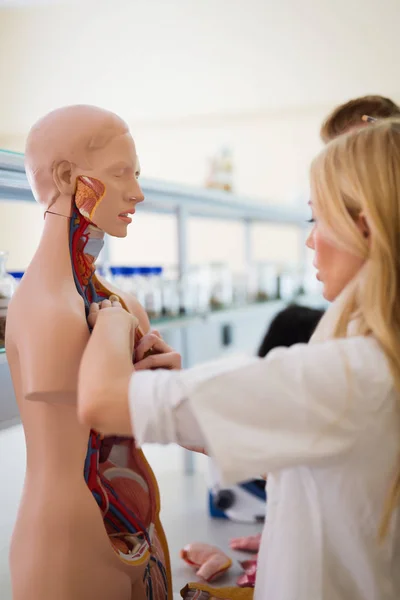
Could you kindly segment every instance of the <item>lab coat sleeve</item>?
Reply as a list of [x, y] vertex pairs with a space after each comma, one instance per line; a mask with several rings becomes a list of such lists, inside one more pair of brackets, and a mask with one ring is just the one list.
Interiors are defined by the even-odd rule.
[[132, 376], [129, 389], [129, 400], [132, 428], [137, 445], [141, 447], [145, 443], [157, 443], [162, 444], [177, 443], [184, 446], [207, 448], [207, 435], [204, 435], [192, 410], [189, 400], [191, 394], [198, 384], [213, 377], [253, 363], [258, 359], [243, 355], [236, 356], [203, 364], [184, 371], [171, 371], [163, 370], [138, 372]]
[[[204, 445], [215, 459], [225, 483], [229, 484], [248, 479], [262, 473], [303, 465], [323, 465], [348, 452], [356, 441], [366, 413], [370, 410], [374, 399], [374, 377], [388, 377], [387, 370], [375, 341], [358, 338], [350, 338], [308, 345], [298, 345], [291, 348], [274, 350], [266, 358], [220, 371], [204, 368], [201, 377], [192, 377], [191, 370], [179, 373], [142, 373], [150, 377], [145, 385], [154, 385], [156, 377], [160, 377], [158, 404], [154, 405], [154, 391], [147, 393], [134, 410], [140, 422], [147, 407], [154, 411], [149, 417], [150, 429], [156, 429], [155, 423], [164, 428], [165, 434], [155, 433], [159, 439], [143, 439], [143, 441], [174, 441], [183, 436], [186, 444], [202, 442], [199, 438], [190, 442], [190, 427], [201, 435]], [[139, 397], [143, 390], [144, 377], [134, 388], [133, 395]], [[381, 395], [383, 386], [378, 387]], [[136, 417], [133, 413], [134, 428]]]

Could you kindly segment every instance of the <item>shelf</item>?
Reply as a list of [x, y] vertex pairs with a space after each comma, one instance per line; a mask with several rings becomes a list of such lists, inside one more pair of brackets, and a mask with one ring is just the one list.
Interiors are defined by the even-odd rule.
[[291, 303], [295, 303], [312, 308], [324, 309], [327, 307], [327, 303], [321, 295], [304, 294], [295, 298], [291, 301], [285, 300], [274, 300], [256, 303], [252, 303], [247, 305], [212, 311], [202, 314], [157, 319], [151, 320], [151, 327], [164, 331], [184, 328], [196, 324], [207, 322], [224, 322], [236, 319], [242, 319], [247, 317], [249, 313], [270, 311], [277, 312], [283, 309]]
[[[209, 322], [224, 322], [233, 320], [246, 318], [251, 313], [258, 312], [262, 313], [267, 310], [277, 312], [286, 306], [292, 302], [286, 300], [270, 300], [272, 301], [261, 302], [224, 309], [211, 311], [201, 314], [196, 314], [184, 316], [170, 317], [155, 319], [151, 319], [151, 327], [163, 331], [185, 328], [197, 324]], [[327, 302], [319, 295], [301, 295], [291, 301], [294, 303], [313, 308], [326, 308]], [[7, 363], [5, 349], [0, 347], [0, 364]]]
[[157, 329], [165, 331], [168, 330], [185, 328], [196, 324], [208, 322], [218, 322], [229, 321], [233, 319], [237, 319], [246, 318], [251, 311], [253, 313], [258, 311], [263, 312], [267, 309], [277, 310], [280, 306], [284, 307], [287, 303], [281, 300], [276, 300], [264, 302], [256, 303], [224, 309], [210, 311], [202, 314], [198, 314], [157, 319], [151, 320], [151, 327]]
[[[282, 223], [306, 226], [307, 212], [307, 207], [283, 206], [254, 201], [248, 198], [221, 191], [200, 188], [141, 178], [140, 183], [146, 199], [139, 209], [141, 211], [171, 214], [176, 214], [179, 210], [183, 210], [192, 216], [202, 216], [216, 218]], [[34, 201], [32, 193], [25, 174], [23, 154], [16, 153], [0, 150], [0, 200], [29, 201]]]
[[[247, 330], [247, 318], [251, 324], [255, 322], [260, 335], [269, 322], [274, 318], [276, 314], [287, 306], [289, 302], [282, 300], [276, 300], [267, 302], [250, 304], [245, 306], [223, 310], [213, 311], [203, 315], [197, 315], [167, 319], [153, 320], [150, 325], [164, 333], [174, 330], [181, 329], [201, 344], [204, 339], [204, 332], [201, 326], [199, 330], [195, 325], [216, 324], [216, 327], [210, 327], [214, 331], [219, 329], [221, 325], [235, 324], [239, 330], [245, 325]], [[10, 373], [4, 349], [0, 349], [0, 395], [1, 399], [0, 406], [0, 430], [14, 426], [19, 423], [18, 409], [15, 398]], [[326, 305], [325, 301], [319, 296], [303, 295], [295, 299], [296, 303], [320, 308]], [[209, 329], [207, 329], [206, 337], [208, 343], [213, 343], [209, 336]], [[254, 348], [249, 351], [253, 352]]]
[[[212, 311], [202, 314], [197, 314], [185, 316], [180, 316], [168, 318], [151, 319], [151, 328], [167, 331], [165, 330], [182, 329], [197, 324], [208, 322], [224, 322], [239, 319], [245, 319], [250, 313], [270, 311], [277, 312], [287, 306], [290, 302], [286, 300], [271, 300], [271, 301], [252, 303], [247, 305]], [[301, 305], [318, 308], [326, 308], [326, 301], [319, 295], [301, 295], [291, 301]], [[5, 349], [0, 347], [0, 364], [7, 362]]]

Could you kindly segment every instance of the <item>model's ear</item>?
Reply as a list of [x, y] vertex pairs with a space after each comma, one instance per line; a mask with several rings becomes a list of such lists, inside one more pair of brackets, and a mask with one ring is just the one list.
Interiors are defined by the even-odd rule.
[[55, 183], [61, 195], [73, 195], [75, 191], [76, 182], [76, 178], [74, 172], [75, 169], [73, 164], [67, 161], [62, 161], [53, 167], [53, 178]]

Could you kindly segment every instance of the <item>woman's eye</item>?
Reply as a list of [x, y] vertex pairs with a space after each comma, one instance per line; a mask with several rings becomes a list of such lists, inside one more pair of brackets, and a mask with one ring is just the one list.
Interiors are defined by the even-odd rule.
[[312, 216], [311, 218], [307, 220], [307, 222], [312, 224], [315, 223], [315, 220]]
[[138, 170], [135, 174], [135, 178], [138, 179], [139, 179], [140, 175], [140, 173]]

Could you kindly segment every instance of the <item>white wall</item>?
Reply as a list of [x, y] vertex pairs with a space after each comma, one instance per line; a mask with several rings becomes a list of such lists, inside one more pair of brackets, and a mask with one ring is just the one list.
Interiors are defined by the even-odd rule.
[[[176, 221], [173, 216], [146, 214], [139, 211], [130, 227], [128, 238], [111, 240], [110, 257], [113, 265], [147, 265], [176, 266], [178, 261], [177, 244]], [[241, 223], [232, 222], [222, 223], [218, 220], [194, 218], [189, 220], [188, 237], [188, 262], [195, 265], [216, 262], [225, 262], [234, 272], [241, 272], [245, 266], [245, 247], [244, 230]], [[9, 270], [25, 270], [38, 244], [43, 222], [43, 214], [38, 205], [31, 203], [0, 202], [0, 249], [6, 249], [9, 253], [7, 264]], [[254, 225], [252, 237], [252, 253], [255, 261], [271, 261], [283, 264], [293, 264], [298, 261], [301, 235], [297, 228], [289, 226]]]
[[235, 189], [238, 193], [272, 202], [292, 202], [307, 191], [308, 168], [311, 160], [320, 147], [319, 129], [328, 109], [288, 109], [276, 111], [264, 111], [252, 114], [208, 116], [168, 121], [158, 121], [154, 124], [138, 123], [133, 125], [132, 130], [136, 140], [144, 175], [203, 186], [207, 175], [208, 161], [222, 146], [228, 146], [233, 152]]
[[[398, 28], [400, 6], [397, 0], [384, 0], [377, 12], [374, 0], [365, 0], [361, 11], [358, 0], [329, 1], [287, 0], [273, 4], [260, 0], [205, 0], [193, 3], [182, 0], [85, 1], [61, 3], [65, 6], [0, 9], [0, 147], [23, 150], [27, 129], [40, 115], [62, 104], [88, 102], [115, 110], [128, 121], [135, 136], [145, 176], [202, 186], [206, 176], [208, 160], [222, 145], [233, 149], [235, 167], [234, 184], [238, 193], [281, 203], [307, 199], [307, 174], [310, 161], [319, 147], [318, 131], [322, 118], [337, 103], [355, 95], [377, 92], [400, 98], [400, 85], [395, 57], [400, 51]], [[116, 262], [147, 262], [176, 261], [175, 223], [140, 214], [128, 240], [112, 243], [112, 255]], [[39, 209], [0, 204], [0, 247], [10, 249], [10, 268], [24, 268], [32, 255], [42, 223]], [[236, 253], [231, 256], [236, 265], [241, 259], [241, 232], [233, 226], [191, 224], [192, 260], [198, 262], [225, 257], [228, 239], [235, 240]], [[284, 235], [267, 229], [257, 239], [255, 253], [260, 260], [272, 256], [291, 261], [296, 258], [299, 245], [294, 231]], [[213, 231], [213, 245], [204, 246], [204, 234]]]
[[113, 0], [64, 1], [64, 7], [39, 7], [32, 9], [2, 9], [1, 19], [0, 78], [7, 85], [1, 97], [0, 129], [3, 133], [24, 134], [35, 118], [56, 106], [77, 101], [99, 103], [122, 114], [130, 122], [204, 114], [239, 114], [250, 111], [330, 105], [349, 97], [373, 91], [395, 95], [400, 93], [395, 56], [399, 54], [400, 44], [398, 33], [399, 4], [397, 0], [382, 0], [377, 12], [375, 0], [364, 0], [361, 8], [358, 0], [302, 0], [281, 0], [278, 4], [259, 0], [205, 0], [194, 2], [183, 0]]
[[5, 250], [9, 253], [7, 264], [8, 269], [16, 271], [25, 270], [39, 242], [43, 224], [43, 213], [39, 205], [33, 202], [16, 202], [0, 201], [0, 249]]
[[290, 199], [304, 189], [309, 160], [318, 147], [317, 138], [320, 121], [334, 105], [350, 97], [367, 93], [381, 93], [400, 98], [400, 84], [393, 56], [400, 53], [398, 30], [400, 7], [398, 0], [383, 0], [377, 13], [374, 0], [365, 0], [361, 11], [358, 0], [322, 0], [317, 3], [312, 0], [286, 0], [272, 5], [264, 0], [204, 0], [192, 3], [182, 0], [118, 0], [69, 2], [64, 7], [39, 7], [32, 9], [0, 9], [0, 79], [3, 91], [0, 98], [0, 146], [22, 150], [26, 133], [33, 122], [45, 112], [63, 104], [85, 102], [98, 104], [116, 111], [128, 121], [136, 137], [145, 175], [198, 184], [204, 181], [208, 159], [222, 144], [231, 146], [235, 154], [237, 191], [274, 199]]

